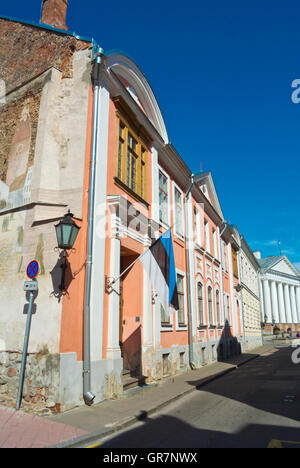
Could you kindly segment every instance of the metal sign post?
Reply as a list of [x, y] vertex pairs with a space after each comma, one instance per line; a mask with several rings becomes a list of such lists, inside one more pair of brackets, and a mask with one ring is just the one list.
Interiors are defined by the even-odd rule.
[[[22, 396], [24, 380], [26, 361], [29, 339], [30, 325], [31, 323], [32, 309], [34, 298], [34, 291], [38, 291], [38, 283], [36, 279], [34, 279], [38, 272], [38, 267], [36, 267], [37, 262], [31, 262], [27, 268], [27, 276], [33, 280], [24, 282], [24, 290], [25, 292], [29, 291], [29, 304], [28, 308], [26, 325], [23, 349], [21, 366], [19, 380], [19, 385], [16, 406], [16, 411], [20, 408]], [[34, 268], [31, 267], [33, 263]]]

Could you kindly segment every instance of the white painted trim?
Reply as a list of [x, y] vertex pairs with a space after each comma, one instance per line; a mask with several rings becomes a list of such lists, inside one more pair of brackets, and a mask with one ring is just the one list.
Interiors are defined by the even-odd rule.
[[95, 190], [95, 199], [94, 204], [95, 208], [94, 221], [95, 228], [93, 238], [93, 264], [91, 278], [91, 361], [102, 360], [103, 319], [104, 281], [105, 242], [106, 207], [107, 168], [108, 146], [109, 108], [109, 91], [102, 85], [99, 92], [99, 113], [98, 144], [96, 159]]
[[184, 309], [185, 327], [179, 326], [178, 319], [178, 312], [176, 311], [175, 317], [176, 315], [175, 323], [175, 327], [176, 331], [186, 331], [188, 328], [188, 321], [187, 312], [188, 308], [187, 299], [187, 289], [186, 278], [186, 274], [185, 272], [181, 270], [176, 268], [176, 280], [178, 274], [183, 277], [184, 298]]
[[[166, 171], [158, 164], [158, 204], [159, 202], [159, 172], [161, 172], [167, 179], [167, 183], [168, 199], [167, 208], [168, 222], [166, 223], [160, 221], [159, 216], [158, 214], [158, 221], [160, 225], [166, 229], [170, 228], [171, 222], [171, 196], [170, 177]], [[159, 213], [159, 208], [158, 211]]]
[[[181, 240], [184, 241], [185, 237], [185, 218], [184, 207], [183, 192], [175, 182], [174, 181], [172, 182], [173, 186], [173, 203], [174, 223], [174, 235]], [[181, 194], [182, 215], [182, 222], [183, 232], [182, 234], [178, 232], [176, 228], [178, 224], [177, 221], [176, 211], [175, 194], [175, 189], [177, 189]]]

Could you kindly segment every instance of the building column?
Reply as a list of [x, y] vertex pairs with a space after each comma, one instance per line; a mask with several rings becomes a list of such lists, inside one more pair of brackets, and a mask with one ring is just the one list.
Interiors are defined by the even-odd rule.
[[[112, 286], [110, 293], [109, 300], [108, 323], [107, 352], [107, 357], [113, 359], [121, 359], [121, 352], [119, 344], [120, 338], [120, 281], [118, 280]], [[110, 258], [110, 278], [117, 278], [120, 274], [120, 263], [121, 241], [116, 228], [112, 228], [113, 232], [110, 242], [111, 243]]]
[[275, 323], [279, 323], [279, 314], [278, 307], [277, 288], [276, 283], [275, 281], [271, 281], [271, 297], [272, 309], [272, 313], [273, 319]]
[[296, 299], [297, 309], [297, 313], [298, 323], [300, 323], [300, 286], [296, 287]]
[[260, 319], [261, 323], [264, 322], [264, 316], [265, 318], [264, 311], [264, 303], [263, 292], [262, 281], [260, 277], [258, 278], [259, 286], [260, 304], [260, 309], [261, 317]]
[[298, 323], [297, 308], [296, 303], [295, 292], [295, 288], [294, 286], [290, 286], [290, 294], [291, 302], [292, 316], [292, 320], [294, 324]]
[[279, 311], [280, 323], [287, 323], [286, 313], [284, 299], [283, 289], [283, 285], [280, 281], [278, 284], [278, 293]]
[[265, 279], [263, 280], [264, 300], [264, 310], [265, 314], [264, 321], [267, 323], [272, 323], [272, 316], [271, 301], [270, 288], [269, 284], [269, 280]]
[[290, 296], [289, 286], [288, 284], [284, 284], [284, 294], [285, 300], [286, 318], [286, 323], [292, 323], [291, 307]]

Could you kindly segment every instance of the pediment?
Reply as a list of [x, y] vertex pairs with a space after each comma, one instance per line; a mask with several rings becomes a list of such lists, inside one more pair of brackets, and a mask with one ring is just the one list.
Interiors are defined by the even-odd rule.
[[204, 194], [221, 218], [224, 219], [224, 215], [223, 215], [221, 207], [217, 194], [216, 190], [211, 173], [207, 172], [208, 173], [203, 173], [203, 176], [198, 179], [197, 184], [200, 189]]
[[287, 259], [284, 258], [281, 260], [271, 268], [273, 270], [282, 273], [292, 276], [297, 276], [297, 272], [296, 270], [290, 263]]

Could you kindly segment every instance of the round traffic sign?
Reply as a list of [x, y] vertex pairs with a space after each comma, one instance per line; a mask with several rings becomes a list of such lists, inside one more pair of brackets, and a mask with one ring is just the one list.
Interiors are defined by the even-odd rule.
[[31, 261], [28, 265], [26, 271], [27, 276], [31, 279], [35, 278], [37, 275], [39, 271], [39, 266], [38, 262], [34, 260], [35, 261]]

